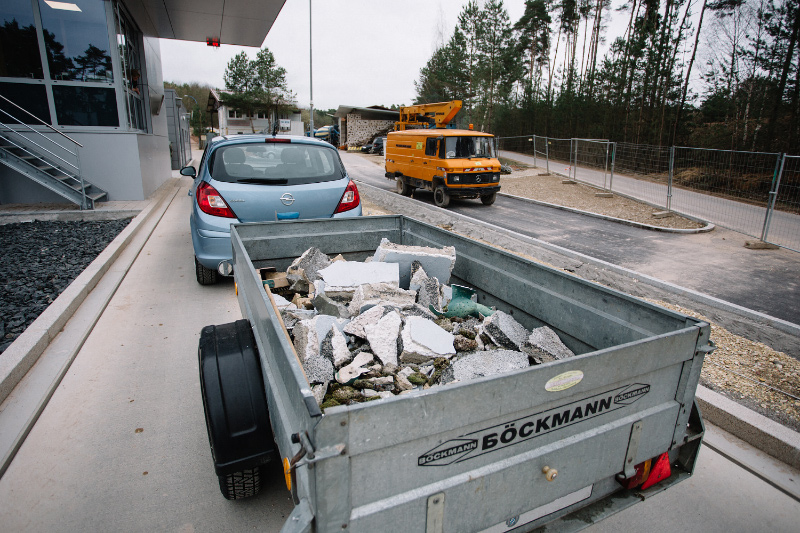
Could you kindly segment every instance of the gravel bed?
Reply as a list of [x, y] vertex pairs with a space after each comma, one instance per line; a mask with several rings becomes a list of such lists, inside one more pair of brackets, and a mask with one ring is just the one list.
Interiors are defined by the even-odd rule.
[[542, 169], [517, 169], [512, 174], [500, 176], [501, 192], [513, 195], [590, 212], [658, 227], [677, 229], [697, 229], [706, 225], [675, 214], [662, 218], [654, 218], [653, 213], [663, 211], [648, 204], [617, 195], [610, 198], [599, 197], [595, 195], [601, 190], [579, 183], [562, 183], [564, 177], [546, 174]]
[[50, 221], [38, 221], [0, 225], [0, 246], [2, 250], [0, 257], [0, 354], [4, 351], [130, 222], [129, 218], [123, 220], [70, 222]]

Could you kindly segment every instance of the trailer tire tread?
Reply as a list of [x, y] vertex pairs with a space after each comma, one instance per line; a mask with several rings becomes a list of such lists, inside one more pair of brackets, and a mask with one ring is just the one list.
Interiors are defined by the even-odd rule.
[[220, 489], [224, 497], [229, 500], [235, 500], [247, 498], [257, 495], [261, 487], [261, 478], [258, 466], [253, 468], [244, 470], [230, 474], [218, 476], [219, 480]]

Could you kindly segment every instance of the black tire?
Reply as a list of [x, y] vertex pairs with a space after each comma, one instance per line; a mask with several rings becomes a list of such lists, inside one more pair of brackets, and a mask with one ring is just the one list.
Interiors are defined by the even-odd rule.
[[229, 500], [243, 499], [257, 495], [261, 487], [261, 480], [259, 466], [231, 474], [218, 476], [220, 489], [224, 497]]
[[408, 185], [405, 180], [401, 176], [396, 178], [396, 190], [399, 194], [403, 196], [410, 197], [413, 192], [413, 188]]
[[434, 202], [436, 206], [440, 207], [445, 208], [449, 205], [450, 201], [450, 196], [444, 188], [440, 186], [434, 190]]
[[199, 284], [204, 285], [211, 285], [217, 283], [218, 279], [218, 274], [216, 270], [209, 269], [203, 266], [195, 257], [196, 274], [196, 278]]
[[497, 194], [496, 192], [495, 192], [488, 195], [484, 195], [480, 197], [481, 201], [484, 205], [491, 205], [495, 202]]

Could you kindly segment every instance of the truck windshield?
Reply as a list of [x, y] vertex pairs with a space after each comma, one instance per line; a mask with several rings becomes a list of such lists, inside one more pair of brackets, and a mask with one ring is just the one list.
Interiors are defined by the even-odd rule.
[[481, 157], [488, 158], [494, 158], [495, 154], [492, 137], [474, 136], [465, 136], [461, 137], [445, 137], [445, 159], [471, 158]]

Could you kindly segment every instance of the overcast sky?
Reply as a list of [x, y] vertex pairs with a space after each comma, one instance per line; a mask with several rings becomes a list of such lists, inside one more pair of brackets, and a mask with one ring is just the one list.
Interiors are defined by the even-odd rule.
[[[458, 16], [468, 0], [312, 0], [313, 45], [313, 87], [314, 107], [318, 109], [336, 108], [341, 105], [363, 106], [412, 104], [416, 93], [414, 83], [443, 36], [446, 42], [457, 24]], [[263, 44], [272, 51], [278, 64], [286, 69], [288, 86], [297, 95], [298, 106], [307, 108], [310, 102], [309, 43], [309, 0], [287, 0]], [[222, 88], [224, 71], [229, 60], [243, 50], [253, 58], [257, 52], [256, 48], [223, 45], [216, 49], [200, 43], [161, 39], [163, 80], [180, 83], [196, 82]], [[513, 25], [524, 13], [524, 0], [506, 0], [504, 4]], [[618, 34], [613, 25], [606, 39], [611, 42], [611, 33]], [[613, 0], [614, 8], [620, 0]]]

